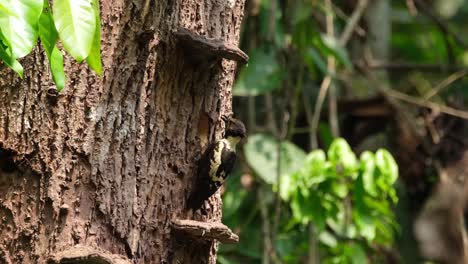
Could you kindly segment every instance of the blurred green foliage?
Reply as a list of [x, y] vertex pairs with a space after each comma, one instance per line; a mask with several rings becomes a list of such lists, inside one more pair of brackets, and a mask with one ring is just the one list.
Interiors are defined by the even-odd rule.
[[[367, 117], [374, 122], [390, 121], [364, 115], [363, 120], [352, 120], [357, 126], [348, 128], [350, 113], [339, 108], [336, 114], [332, 112], [332, 101], [358, 100], [379, 97], [379, 90], [361, 68], [371, 71], [381, 84], [415, 97], [421, 97], [457, 72], [463, 72], [468, 64], [468, 54], [462, 29], [468, 27], [468, 5], [462, 0], [421, 1], [427, 5], [411, 7], [412, 1], [367, 1], [368, 5], [385, 2], [389, 5], [388, 9], [372, 9], [372, 12], [384, 12], [376, 17], [391, 24], [387, 43], [382, 43], [381, 28], [372, 29], [370, 15], [365, 11], [353, 27], [350, 40], [343, 42], [342, 35], [358, 9], [358, 1], [296, 0], [247, 0], [240, 46], [251, 56], [248, 65], [241, 69], [233, 90], [235, 111], [247, 124], [250, 135], [244, 146], [236, 173], [228, 179], [223, 197], [223, 222], [240, 235], [240, 243], [236, 245], [222, 245], [219, 252], [218, 263], [310, 263], [311, 237], [315, 240], [321, 263], [420, 263], [411, 228], [413, 213], [408, 207], [408, 197], [397, 182], [398, 168], [393, 157], [398, 155], [389, 143], [396, 139], [395, 129], [382, 123], [378, 136], [353, 134], [363, 128]], [[460, 102], [468, 98], [467, 79], [462, 76], [447, 84], [431, 99], [434, 103], [446, 105], [450, 97]], [[315, 107], [326, 77], [330, 77], [331, 89], [325, 93], [329, 101], [319, 107], [323, 114], [317, 113]], [[422, 126], [413, 109], [406, 113], [415, 127]], [[380, 47], [388, 47], [386, 59], [377, 56]], [[341, 127], [341, 139], [332, 124], [333, 118]], [[312, 131], [312, 119], [318, 115], [317, 131]], [[326, 19], [331, 17], [334, 34], [330, 34]], [[313, 144], [313, 137], [318, 138], [319, 148]], [[336, 67], [330, 67], [330, 60], [336, 61]], [[368, 64], [381, 65], [372, 69]], [[336, 94], [330, 99], [331, 91]]]
[[[303, 256], [308, 250], [308, 237], [303, 234], [309, 224], [313, 223], [317, 233], [325, 263], [367, 263], [366, 257], [367, 253], [372, 253], [371, 245], [392, 246], [394, 234], [398, 229], [391, 206], [397, 201], [396, 192], [393, 186], [398, 176], [398, 169], [395, 161], [389, 152], [381, 148], [376, 153], [364, 152], [358, 160], [345, 140], [340, 138], [333, 141], [326, 155], [323, 150], [315, 150], [306, 155], [290, 142], [278, 142], [266, 135], [257, 134], [250, 137], [244, 149], [247, 162], [261, 179], [269, 185], [262, 193], [261, 199], [253, 209], [249, 206], [255, 198], [251, 195], [236, 180], [228, 182], [229, 188], [224, 197], [224, 221], [235, 227], [242, 227], [241, 242], [238, 246], [223, 247], [220, 256], [220, 263], [237, 263], [229, 261], [229, 254], [235, 252], [241, 256], [252, 260], [261, 258], [261, 231], [257, 226], [259, 207], [274, 201], [274, 193], [279, 191], [279, 196], [288, 208], [284, 212], [275, 246], [282, 260], [286, 263], [297, 263], [299, 256]], [[280, 190], [274, 176], [281, 174]], [[278, 154], [281, 163], [278, 171]], [[239, 218], [244, 212], [247, 218]]]

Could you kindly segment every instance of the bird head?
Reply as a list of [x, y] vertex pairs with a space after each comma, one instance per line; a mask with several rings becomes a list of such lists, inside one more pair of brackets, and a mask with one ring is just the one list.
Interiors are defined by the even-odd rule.
[[225, 121], [226, 121], [226, 128], [224, 137], [227, 139], [231, 138], [235, 138], [239, 140], [243, 139], [246, 135], [246, 129], [243, 123], [239, 120], [232, 117], [228, 117]]

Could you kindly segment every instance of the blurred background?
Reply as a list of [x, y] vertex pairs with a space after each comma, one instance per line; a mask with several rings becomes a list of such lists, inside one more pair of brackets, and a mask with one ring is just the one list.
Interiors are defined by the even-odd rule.
[[239, 245], [221, 245], [218, 260], [220, 264], [241, 263], [427, 263], [467, 263], [465, 215], [468, 187], [466, 179], [468, 134], [466, 103], [468, 96], [468, 1], [462, 0], [247, 0], [240, 47], [251, 57], [249, 63], [239, 70], [233, 93], [235, 115], [246, 123], [249, 137], [239, 150], [240, 156], [235, 173], [230, 177], [223, 191], [223, 222], [241, 236]]

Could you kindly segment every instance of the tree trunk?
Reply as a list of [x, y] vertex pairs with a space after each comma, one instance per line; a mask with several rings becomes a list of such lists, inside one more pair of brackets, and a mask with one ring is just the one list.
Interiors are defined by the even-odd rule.
[[66, 88], [57, 95], [50, 77], [44, 52], [38, 50], [23, 60], [26, 76], [21, 80], [7, 68], [0, 71], [0, 235], [0, 263], [60, 263], [71, 260], [86, 259], [100, 263], [215, 263], [217, 243], [192, 241], [171, 231], [171, 220], [192, 218], [204, 221], [220, 221], [221, 215], [219, 194], [210, 199], [206, 215], [190, 215], [185, 206], [199, 158], [206, 142], [220, 136], [224, 125], [220, 116], [231, 114], [231, 90], [237, 62], [226, 60], [215, 60], [206, 64], [189, 58], [189, 49], [182, 47], [174, 32], [181, 27], [205, 36], [222, 39], [228, 44], [237, 45], [245, 0], [101, 0], [103, 75], [99, 78], [84, 65], [68, 59], [65, 64], [68, 80]]

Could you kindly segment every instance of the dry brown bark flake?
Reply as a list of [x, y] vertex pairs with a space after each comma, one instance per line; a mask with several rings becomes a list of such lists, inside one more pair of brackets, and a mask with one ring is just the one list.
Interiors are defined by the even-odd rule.
[[[67, 86], [58, 96], [50, 92], [53, 87], [44, 52], [39, 50], [21, 60], [25, 70], [23, 80], [4, 67], [0, 72], [0, 151], [9, 154], [8, 158], [0, 157], [6, 163], [14, 166], [0, 166], [0, 263], [45, 263], [52, 260], [60, 263], [70, 251], [83, 259], [103, 258], [134, 263], [215, 263], [217, 244], [209, 241], [200, 243], [173, 237], [171, 233], [171, 220], [191, 218], [185, 208], [185, 200], [191, 188], [197, 160], [202, 152], [201, 141], [220, 136], [223, 126], [221, 116], [231, 114], [231, 90], [237, 65], [235, 61], [221, 60], [208, 67], [194, 65], [173, 38], [173, 32], [182, 27], [207, 38], [222, 39], [228, 45], [237, 45], [245, 0], [114, 0], [101, 0], [103, 76], [98, 77], [85, 66], [66, 58]], [[197, 221], [219, 221], [221, 216], [219, 194], [209, 200], [206, 216], [194, 215]], [[83, 248], [90, 252], [88, 257], [76, 252]]]

